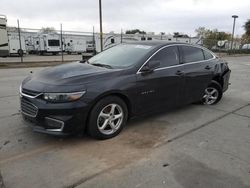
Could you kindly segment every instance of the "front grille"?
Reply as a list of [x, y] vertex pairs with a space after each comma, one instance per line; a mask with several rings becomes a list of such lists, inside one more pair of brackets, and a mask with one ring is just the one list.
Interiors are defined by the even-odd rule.
[[22, 93], [23, 93], [30, 96], [36, 96], [41, 93], [39, 92], [30, 90], [22, 88]]
[[38, 112], [38, 108], [33, 104], [23, 97], [21, 99], [21, 110], [23, 114], [24, 112], [24, 114], [32, 117], [36, 117], [36, 116]]

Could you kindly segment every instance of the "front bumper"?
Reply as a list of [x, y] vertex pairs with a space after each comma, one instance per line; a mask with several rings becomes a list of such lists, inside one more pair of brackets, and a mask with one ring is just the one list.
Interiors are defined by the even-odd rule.
[[88, 111], [88, 104], [80, 100], [74, 102], [66, 103], [49, 103], [41, 99], [35, 98], [34, 99], [23, 96], [21, 96], [20, 99], [21, 106], [21, 110], [23, 118], [27, 123], [33, 127], [33, 131], [53, 135], [64, 136], [68, 135], [82, 132], [85, 128]]

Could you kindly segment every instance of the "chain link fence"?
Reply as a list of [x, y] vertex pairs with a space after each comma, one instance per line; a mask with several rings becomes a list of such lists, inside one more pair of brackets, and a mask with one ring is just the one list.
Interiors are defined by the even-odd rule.
[[[56, 30], [49, 28], [42, 29], [22, 28], [18, 29], [17, 27], [6, 27], [9, 51], [9, 57], [5, 58], [0, 58], [0, 63], [29, 62], [57, 62], [81, 60], [84, 54], [88, 57], [95, 53], [100, 51], [100, 34], [95, 32], [68, 31], [60, 30]], [[223, 40], [205, 39], [194, 37], [175, 37], [172, 35], [139, 34], [108, 33], [104, 33], [104, 46], [108, 48], [112, 46], [123, 42], [132, 41], [162, 40], [170, 42], [179, 42], [196, 44], [201, 45], [211, 50], [216, 53], [223, 54], [250, 54], [250, 44], [242, 44], [240, 39], [234, 39], [233, 43], [229, 40]]]
[[223, 54], [221, 53], [230, 54], [250, 54], [250, 44], [245, 44], [239, 39], [234, 39], [233, 42], [229, 40], [222, 40], [206, 39], [202, 39], [203, 43], [203, 46], [207, 48], [216, 53]]

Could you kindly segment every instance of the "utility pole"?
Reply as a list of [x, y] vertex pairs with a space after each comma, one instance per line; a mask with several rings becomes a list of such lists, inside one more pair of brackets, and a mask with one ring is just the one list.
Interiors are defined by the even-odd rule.
[[96, 55], [96, 48], [95, 35], [95, 29], [93, 25], [93, 34], [92, 43], [94, 51], [94, 55]]
[[63, 50], [63, 44], [64, 46], [63, 42], [62, 31], [62, 24], [60, 24], [61, 34], [61, 53], [62, 63], [64, 61]]
[[121, 28], [121, 44], [123, 41], [122, 42], [123, 35], [123, 30]]
[[23, 63], [23, 54], [22, 47], [21, 38], [20, 31], [19, 20], [17, 20], [18, 28], [19, 42], [20, 49], [18, 50], [20, 50], [19, 53], [19, 54], [21, 58], [21, 63]]
[[100, 24], [100, 43], [101, 51], [103, 51], [103, 37], [102, 22], [102, 4], [101, 0], [99, 0], [99, 10]]
[[234, 34], [235, 30], [235, 26], [236, 18], [238, 18], [238, 16], [236, 15], [234, 15], [232, 16], [233, 20], [233, 28], [232, 33], [231, 46], [231, 51], [233, 47]]

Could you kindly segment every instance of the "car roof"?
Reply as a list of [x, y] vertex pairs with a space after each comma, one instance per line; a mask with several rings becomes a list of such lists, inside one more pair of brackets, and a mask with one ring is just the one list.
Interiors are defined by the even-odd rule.
[[157, 41], [159, 40], [155, 41], [135, 41], [123, 42], [129, 44], [143, 45], [147, 45], [157, 47], [161, 47], [163, 46], [176, 44], [183, 45], [189, 45], [201, 47], [200, 45], [187, 43], [179, 42], [170, 42], [162, 40]]

